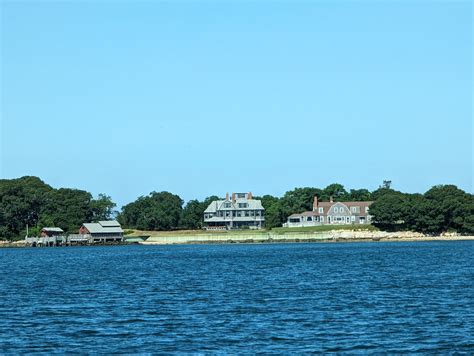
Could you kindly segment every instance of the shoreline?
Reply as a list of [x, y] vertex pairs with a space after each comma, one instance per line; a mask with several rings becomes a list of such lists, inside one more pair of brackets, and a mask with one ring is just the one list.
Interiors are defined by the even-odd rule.
[[141, 245], [182, 245], [191, 244], [195, 245], [202, 244], [261, 244], [284, 243], [340, 243], [363, 242], [369, 243], [372, 242], [422, 242], [441, 241], [445, 242], [454, 241], [474, 241], [474, 236], [435, 236], [431, 237], [425, 236], [427, 237], [396, 237], [374, 238], [370, 237], [364, 238], [360, 237], [356, 238], [290, 238], [274, 239], [270, 238], [264, 239], [247, 239], [235, 240], [231, 239], [215, 241], [217, 240], [189, 240], [185, 242], [164, 242], [152, 241], [148, 242], [146, 241], [139, 244]]
[[[465, 236], [460, 235], [452, 236], [397, 236], [393, 235], [389, 236], [356, 236], [358, 237], [340, 236], [331, 237], [325, 236], [298, 236], [287, 234], [279, 237], [251, 238], [238, 236], [225, 236], [225, 238], [201, 239], [192, 239], [198, 236], [188, 237], [186, 239], [173, 237], [160, 238], [157, 242], [156, 236], [153, 241], [146, 241], [138, 243], [125, 243], [114, 244], [78, 245], [83, 246], [94, 247], [105, 246], [109, 247], [116, 246], [145, 245], [187, 245], [191, 244], [195, 245], [204, 244], [261, 244], [284, 243], [329, 243], [374, 242], [422, 242], [441, 241], [445, 242], [452, 241], [474, 241], [474, 236], [469, 235]], [[23, 240], [12, 242], [0, 241], [0, 248], [25, 248], [31, 246], [26, 246]], [[77, 246], [67, 246], [71, 248]]]

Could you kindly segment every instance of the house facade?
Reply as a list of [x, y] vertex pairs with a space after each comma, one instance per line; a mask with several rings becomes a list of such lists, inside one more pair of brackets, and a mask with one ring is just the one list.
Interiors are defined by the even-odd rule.
[[329, 224], [339, 225], [346, 224], [370, 224], [372, 220], [369, 212], [369, 208], [373, 201], [345, 202], [333, 202], [332, 199], [328, 202], [319, 202], [317, 197], [314, 197], [313, 210], [290, 215], [285, 226], [290, 227], [296, 227], [313, 226]]
[[242, 229], [261, 229], [264, 225], [264, 209], [260, 200], [253, 199], [252, 192], [247, 193], [232, 193], [231, 198], [227, 192], [225, 200], [218, 200], [214, 201], [208, 206], [204, 212], [204, 228], [207, 230], [219, 230]]
[[91, 242], [101, 241], [106, 242], [118, 241], [122, 241], [123, 237], [123, 231], [120, 224], [115, 220], [108, 221], [100, 221], [96, 223], [83, 223], [79, 230], [79, 235], [90, 235]]

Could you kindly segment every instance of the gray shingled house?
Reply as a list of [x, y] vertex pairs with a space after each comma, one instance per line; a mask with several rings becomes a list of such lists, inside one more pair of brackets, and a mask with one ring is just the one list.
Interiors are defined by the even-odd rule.
[[264, 209], [260, 200], [253, 199], [251, 192], [247, 193], [232, 193], [231, 199], [227, 192], [225, 200], [216, 200], [211, 203], [204, 212], [204, 228], [208, 230], [220, 230], [241, 229], [245, 228], [254, 229], [261, 229], [264, 225]]
[[340, 225], [349, 224], [370, 224], [372, 221], [369, 212], [369, 208], [373, 201], [333, 202], [331, 197], [330, 202], [319, 202], [316, 196], [314, 197], [313, 210], [295, 214], [289, 215], [287, 222], [284, 226], [291, 227], [297, 227], [312, 226], [332, 224]]

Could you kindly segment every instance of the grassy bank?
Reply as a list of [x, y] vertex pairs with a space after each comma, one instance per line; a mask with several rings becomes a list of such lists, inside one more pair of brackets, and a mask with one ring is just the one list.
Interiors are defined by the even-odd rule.
[[156, 237], [179, 236], [217, 235], [222, 235], [226, 234], [235, 235], [255, 235], [272, 233], [273, 234], [284, 235], [295, 233], [313, 233], [333, 231], [337, 230], [356, 231], [378, 231], [378, 229], [371, 225], [326, 225], [294, 228], [283, 227], [279, 228], [256, 230], [223, 230], [217, 231], [195, 230], [156, 231], [132, 230], [126, 230], [128, 236], [147, 236]]
[[378, 229], [372, 225], [368, 224], [363, 224], [357, 225], [322, 225], [318, 226], [298, 227], [294, 227], [290, 228], [288, 227], [274, 228], [270, 231], [275, 234], [281, 234], [302, 233], [323, 232], [339, 230], [354, 231], [378, 231]]

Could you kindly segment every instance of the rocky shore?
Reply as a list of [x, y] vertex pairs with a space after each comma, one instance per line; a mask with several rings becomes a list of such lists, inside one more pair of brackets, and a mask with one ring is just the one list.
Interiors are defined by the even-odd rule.
[[149, 238], [141, 244], [147, 245], [162, 244], [189, 244], [212, 243], [270, 243], [313, 242], [329, 242], [382, 241], [444, 241], [467, 240], [474, 240], [474, 236], [463, 236], [456, 234], [444, 234], [440, 236], [428, 236], [420, 233], [412, 232], [394, 232], [372, 231], [359, 231], [335, 230], [331, 231], [314, 233], [297, 233], [275, 234], [270, 233], [264, 234], [247, 235], [231, 234], [232, 233], [218, 235], [214, 234], [210, 235], [205, 235], [185, 236], [181, 235], [161, 236], [153, 236]]

